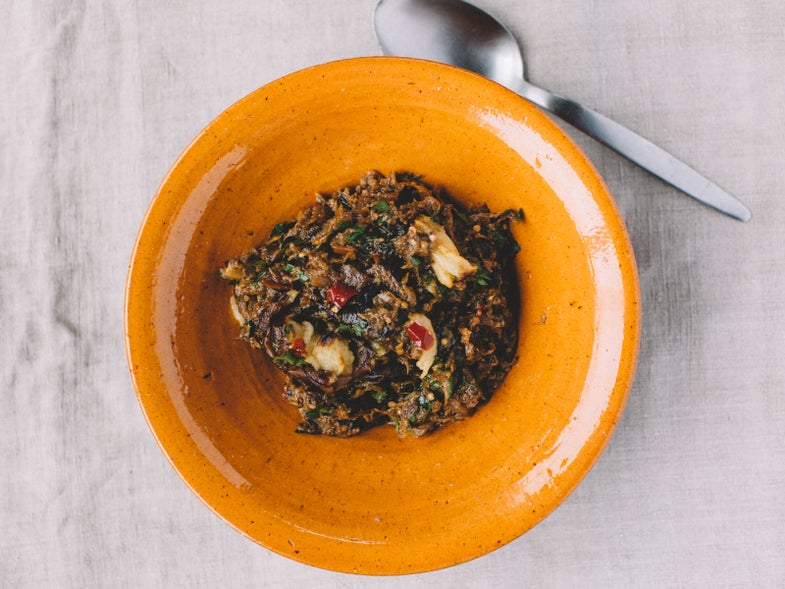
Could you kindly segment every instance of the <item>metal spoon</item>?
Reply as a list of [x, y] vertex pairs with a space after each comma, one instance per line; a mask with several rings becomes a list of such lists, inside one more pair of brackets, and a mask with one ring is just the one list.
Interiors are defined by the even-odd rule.
[[751, 216], [749, 209], [730, 194], [666, 151], [630, 130], [602, 115], [573, 101], [531, 84], [525, 80], [522, 53], [515, 39], [507, 29], [486, 12], [461, 0], [381, 0], [375, 9], [374, 24], [377, 38], [385, 54], [438, 61], [474, 71], [511, 89], [535, 104], [551, 112], [690, 196], [736, 219], [747, 221]]

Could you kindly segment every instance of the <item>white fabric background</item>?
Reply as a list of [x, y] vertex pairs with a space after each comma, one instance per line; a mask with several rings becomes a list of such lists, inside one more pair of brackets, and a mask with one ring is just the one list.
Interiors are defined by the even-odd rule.
[[0, 185], [2, 190], [0, 228], [0, 586], [5, 587], [635, 587], [785, 587], [785, 387], [785, 4], [778, 0], [742, 2], [728, 0], [482, 1], [478, 3], [504, 20], [524, 44], [529, 79], [604, 112], [684, 159], [749, 204], [755, 218], [744, 225], [703, 207], [586, 138], [571, 131], [604, 176], [626, 219], [638, 259], [643, 299], [643, 336], [639, 369], [624, 417], [605, 454], [575, 493], [538, 527], [509, 545], [478, 560], [439, 572], [400, 578], [365, 578], [322, 571], [281, 558], [242, 537], [205, 508], [172, 471], [146, 427], [127, 374], [122, 327], [124, 279], [136, 231], [156, 186], [185, 144], [215, 115], [251, 90], [291, 71], [328, 60], [379, 53], [370, 24], [375, 0], [169, 1], [4, 0], [0, 8]]

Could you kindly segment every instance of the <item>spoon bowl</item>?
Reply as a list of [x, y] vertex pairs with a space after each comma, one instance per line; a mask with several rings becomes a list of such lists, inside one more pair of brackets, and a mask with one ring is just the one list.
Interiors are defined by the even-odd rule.
[[524, 76], [524, 68], [522, 56], [518, 43], [507, 29], [487, 13], [468, 3], [449, 0], [433, 0], [426, 2], [416, 0], [380, 1], [374, 14], [374, 23], [378, 40], [385, 53], [404, 57], [424, 58], [454, 65], [478, 73], [511, 89], [516, 90]]
[[462, 0], [380, 0], [374, 14], [374, 25], [378, 41], [385, 54], [438, 61], [473, 71], [503, 85], [564, 120], [693, 198], [743, 222], [751, 218], [750, 210], [733, 196], [669, 153], [629, 129], [578, 103], [536, 86], [525, 80], [521, 49], [512, 34], [491, 15]]

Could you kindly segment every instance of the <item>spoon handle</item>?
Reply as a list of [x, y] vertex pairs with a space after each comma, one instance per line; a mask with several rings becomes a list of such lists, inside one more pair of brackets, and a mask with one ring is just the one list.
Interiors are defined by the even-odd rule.
[[751, 216], [750, 210], [733, 196], [663, 149], [616, 122], [574, 101], [560, 96], [522, 80], [520, 85], [517, 89], [519, 94], [539, 106], [549, 111], [637, 164], [644, 169], [692, 197], [730, 216], [743, 221], [748, 221]]

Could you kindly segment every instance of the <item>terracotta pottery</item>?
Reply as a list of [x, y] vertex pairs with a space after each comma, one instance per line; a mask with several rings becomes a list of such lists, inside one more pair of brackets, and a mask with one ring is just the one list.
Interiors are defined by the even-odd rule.
[[[184, 481], [216, 513], [241, 532], [271, 550], [317, 567], [364, 574], [397, 574], [431, 570], [467, 561], [508, 543], [538, 523], [573, 490], [598, 457], [618, 421], [632, 381], [639, 340], [639, 289], [631, 247], [618, 211], [597, 172], [570, 139], [539, 110], [505, 88], [466, 71], [434, 63], [400, 58], [361, 58], [330, 63], [294, 73], [260, 88], [222, 113], [188, 146], [161, 184], [138, 235], [128, 277], [125, 326], [129, 365], [139, 401], [158, 443]], [[522, 207], [526, 219], [512, 228], [522, 248], [516, 259], [521, 299], [519, 359], [493, 399], [469, 419], [419, 439], [400, 439], [389, 425], [350, 439], [295, 434], [299, 415], [282, 397], [282, 377], [265, 354], [240, 341], [229, 307], [230, 286], [217, 276], [220, 265], [264, 240], [272, 227], [313, 202], [315, 194], [355, 183], [369, 169], [415, 172], [469, 206], [486, 202], [493, 211]]]

